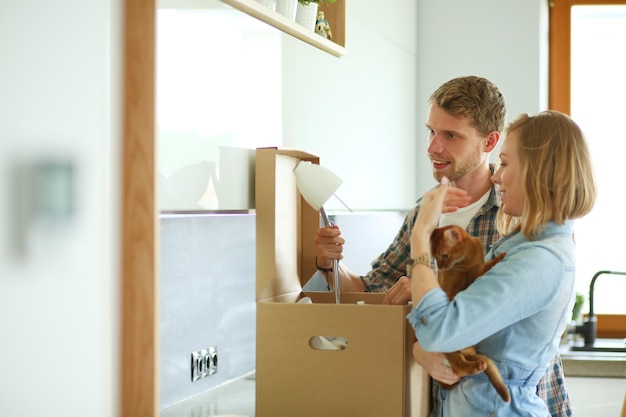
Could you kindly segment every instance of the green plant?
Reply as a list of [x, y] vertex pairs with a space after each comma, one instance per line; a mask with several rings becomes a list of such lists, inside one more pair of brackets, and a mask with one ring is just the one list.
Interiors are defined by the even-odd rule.
[[584, 295], [580, 293], [576, 293], [574, 307], [573, 305], [572, 316], [572, 320], [574, 321], [578, 321], [580, 316], [583, 305], [585, 301], [585, 297]]

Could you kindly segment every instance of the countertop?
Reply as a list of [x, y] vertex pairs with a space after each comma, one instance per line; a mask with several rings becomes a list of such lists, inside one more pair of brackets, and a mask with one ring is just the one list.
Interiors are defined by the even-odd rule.
[[255, 383], [254, 374], [250, 374], [234, 380], [176, 404], [161, 410], [159, 417], [255, 417]]
[[[619, 378], [626, 378], [626, 352], [571, 351], [570, 344], [565, 343], [561, 345], [560, 350], [565, 376], [580, 377]], [[601, 343], [602, 339], [597, 340]]]
[[[255, 374], [253, 373], [241, 377], [191, 398], [161, 410], [160, 417], [255, 417]], [[573, 383], [579, 377], [604, 378], [626, 378], [626, 352], [585, 352], [571, 351], [568, 343], [560, 346], [560, 351], [566, 378], [571, 377]], [[616, 403], [609, 405], [617, 407], [621, 404], [622, 398], [615, 398]]]

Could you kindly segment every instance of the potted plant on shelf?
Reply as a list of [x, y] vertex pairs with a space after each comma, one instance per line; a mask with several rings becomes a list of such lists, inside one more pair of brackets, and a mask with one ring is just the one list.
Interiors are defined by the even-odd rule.
[[314, 31], [315, 27], [315, 23], [317, 19], [317, 13], [320, 1], [328, 4], [337, 2], [334, 0], [298, 0], [297, 10], [296, 15], [296, 22], [300, 24], [306, 28]]

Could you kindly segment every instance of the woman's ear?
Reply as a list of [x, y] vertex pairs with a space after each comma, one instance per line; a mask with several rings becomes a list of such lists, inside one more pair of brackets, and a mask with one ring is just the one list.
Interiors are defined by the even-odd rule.
[[494, 150], [499, 141], [500, 137], [500, 133], [496, 131], [491, 131], [486, 138], [483, 152], [489, 153], [490, 152]]

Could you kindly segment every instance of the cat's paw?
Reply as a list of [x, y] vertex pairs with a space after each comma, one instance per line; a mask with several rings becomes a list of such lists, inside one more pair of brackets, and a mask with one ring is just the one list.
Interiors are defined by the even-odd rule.
[[477, 359], [474, 363], [474, 367], [472, 371], [472, 374], [477, 374], [483, 372], [487, 369], [488, 365], [486, 361], [481, 359]]

